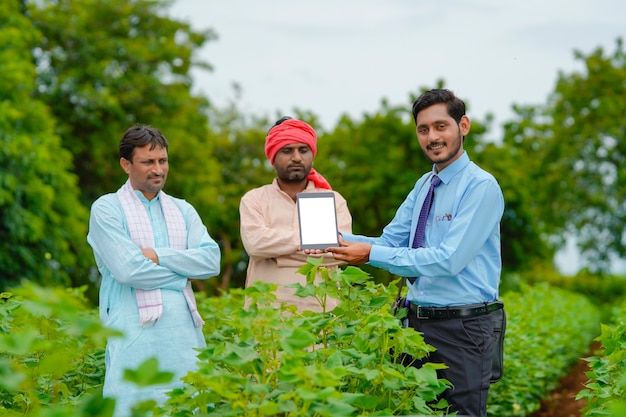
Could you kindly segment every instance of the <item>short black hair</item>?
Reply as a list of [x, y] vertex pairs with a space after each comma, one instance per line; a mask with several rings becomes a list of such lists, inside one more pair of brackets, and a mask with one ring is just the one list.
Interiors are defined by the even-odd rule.
[[426, 108], [436, 104], [443, 103], [447, 105], [448, 114], [458, 123], [460, 123], [461, 119], [466, 113], [465, 103], [454, 94], [451, 90], [445, 89], [432, 89], [423, 93], [413, 102], [412, 109], [413, 120], [416, 122], [417, 114]]
[[158, 146], [168, 149], [168, 141], [162, 134], [159, 129], [145, 125], [135, 125], [126, 130], [119, 144], [119, 156], [131, 162], [135, 147], [141, 147], [151, 144], [150, 150], [152, 150]]

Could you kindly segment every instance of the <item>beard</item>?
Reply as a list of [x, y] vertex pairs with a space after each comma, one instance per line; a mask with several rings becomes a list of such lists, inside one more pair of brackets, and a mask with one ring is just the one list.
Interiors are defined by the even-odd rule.
[[280, 180], [286, 183], [298, 183], [302, 182], [306, 180], [311, 170], [311, 167], [306, 168], [305, 166], [298, 166], [303, 169], [294, 170], [289, 168], [294, 168], [292, 167], [288, 167], [279, 171], [277, 171], [277, 175]]
[[450, 152], [446, 154], [441, 156], [429, 157], [428, 158], [431, 162], [438, 165], [447, 163], [448, 162], [457, 157], [461, 148], [461, 142], [458, 142], [457, 146]]
[[135, 190], [139, 190], [143, 192], [156, 194], [161, 191], [164, 187], [167, 177], [165, 174], [160, 176], [149, 176], [143, 181], [138, 183], [136, 179], [131, 179], [131, 184]]

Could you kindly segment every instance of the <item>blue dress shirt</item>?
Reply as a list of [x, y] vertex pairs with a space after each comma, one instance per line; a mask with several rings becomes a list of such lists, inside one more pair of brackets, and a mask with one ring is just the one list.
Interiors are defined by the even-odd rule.
[[[466, 152], [462, 156], [440, 172], [432, 171], [422, 176], [397, 211], [392, 221], [385, 227], [381, 236], [376, 238], [343, 233], [345, 241], [372, 243], [369, 264], [386, 270], [394, 274], [406, 277], [417, 277], [413, 285], [409, 285], [407, 299], [416, 304], [430, 306], [451, 306], [487, 302], [497, 299], [501, 271], [500, 224], [504, 209], [504, 198], [496, 178], [471, 162]], [[410, 247], [416, 229], [419, 213], [429, 187], [432, 175], [437, 175], [443, 183], [435, 189], [435, 197], [427, 222], [423, 248], [414, 249]]]

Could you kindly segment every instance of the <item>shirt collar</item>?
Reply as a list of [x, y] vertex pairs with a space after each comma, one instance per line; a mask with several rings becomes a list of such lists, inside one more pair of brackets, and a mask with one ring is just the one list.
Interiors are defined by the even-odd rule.
[[[307, 183], [306, 187], [304, 191], [314, 190], [316, 188], [312, 181], [307, 181]], [[276, 178], [274, 178], [271, 184], [274, 188], [282, 192], [278, 184], [278, 179]]]
[[435, 165], [433, 165], [432, 174], [438, 176], [444, 184], [447, 184], [460, 172], [470, 163], [470, 160], [466, 150], [462, 155], [456, 160], [449, 165], [439, 173], [436, 172]]
[[137, 190], [133, 190], [136, 194], [141, 202], [145, 205], [149, 205], [156, 202], [157, 201], [159, 201], [159, 199], [161, 192], [157, 193], [156, 197], [151, 200], [148, 200], [141, 191]]

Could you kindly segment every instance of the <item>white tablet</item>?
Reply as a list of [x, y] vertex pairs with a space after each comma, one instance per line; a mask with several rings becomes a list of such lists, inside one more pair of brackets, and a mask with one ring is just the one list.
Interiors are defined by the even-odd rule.
[[297, 193], [297, 201], [299, 220], [301, 249], [323, 249], [333, 246], [338, 246], [338, 231], [335, 200], [335, 194], [332, 192], [308, 192], [306, 193]]

